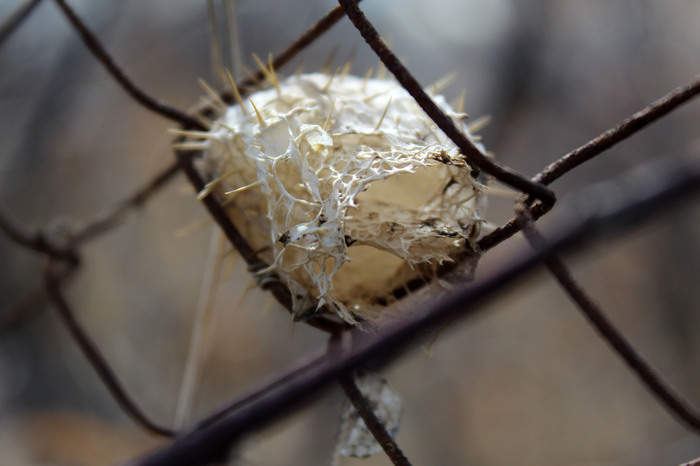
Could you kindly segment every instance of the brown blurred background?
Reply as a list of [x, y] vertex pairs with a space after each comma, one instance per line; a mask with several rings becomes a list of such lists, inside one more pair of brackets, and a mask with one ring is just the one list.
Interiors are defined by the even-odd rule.
[[[601, 341], [546, 274], [540, 271], [490, 304], [486, 312], [443, 333], [433, 348], [413, 351], [386, 372], [387, 379], [404, 398], [406, 408], [398, 441], [415, 465], [672, 465], [700, 456], [700, 439], [673, 420]], [[468, 114], [493, 116], [493, 124], [483, 131], [485, 145], [503, 162], [529, 175], [696, 75], [700, 67], [700, 3], [695, 1], [595, 0], [366, 0], [361, 6], [425, 86], [453, 71], [458, 77], [445, 94], [454, 99], [466, 88]], [[0, 195], [21, 222], [32, 227], [63, 228], [89, 218], [124, 197], [172, 160], [166, 129], [175, 125], [147, 112], [129, 99], [88, 53], [51, 1], [46, 0], [0, 51]], [[180, 176], [129, 223], [88, 245], [84, 265], [67, 292], [80, 317], [141, 407], [162, 423], [171, 425], [213, 227], [208, 224], [181, 238], [175, 232], [207, 217]], [[125, 460], [159, 443], [132, 424], [119, 410], [48, 306], [23, 322], [0, 331], [0, 465], [102, 465]], [[700, 218], [697, 207], [685, 207], [657, 220], [653, 225], [568, 258], [575, 273], [637, 347], [680, 392], [700, 407], [700, 292], [697, 285], [700, 254]], [[192, 107], [201, 94], [195, 80], [212, 76], [205, 1], [201, 0], [75, 1], [70, 1], [128, 72], [144, 89], [182, 108]], [[325, 344], [325, 336], [291, 320], [255, 289], [242, 264], [236, 263], [219, 291], [216, 328], [196, 395], [195, 417], [203, 415]], [[700, 105], [692, 103], [553, 185], [560, 197], [653, 160], [700, 155]], [[300, 413], [253, 437], [236, 452], [238, 465], [327, 465], [343, 399], [336, 389]], [[252, 51], [261, 56], [278, 51], [334, 5], [331, 0], [239, 0], [241, 46], [249, 66]], [[0, 311], [40, 287], [40, 260], [1, 237], [0, 246]], [[302, 56], [305, 70], [317, 70], [337, 48], [335, 66], [353, 54], [353, 73], [362, 74], [378, 61], [346, 19]], [[512, 216], [512, 201], [495, 198], [487, 216], [497, 224]], [[487, 255], [485, 261], [507, 260], [509, 249], [523, 245], [516, 239]], [[0, 1], [0, 17], [5, 17], [19, 1]], [[390, 464], [382, 454], [361, 464]], [[280, 72], [293, 73], [295, 63]]]

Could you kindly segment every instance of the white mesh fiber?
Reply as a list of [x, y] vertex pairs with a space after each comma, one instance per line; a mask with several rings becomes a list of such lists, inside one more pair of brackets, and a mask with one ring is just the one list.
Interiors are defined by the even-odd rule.
[[[223, 178], [215, 192], [226, 199], [231, 217], [253, 246], [272, 264], [268, 271], [274, 270], [287, 284], [293, 294], [295, 318], [304, 318], [327, 304], [346, 321], [353, 324], [376, 314], [395, 286], [418, 274], [414, 266], [434, 265], [451, 260], [479, 233], [483, 187], [470, 176], [470, 169], [457, 149], [396, 82], [347, 76], [332, 78], [324, 74], [306, 74], [280, 81], [279, 90], [271, 89], [252, 93], [243, 113], [238, 105], [230, 107], [210, 133], [204, 158], [212, 175]], [[440, 95], [434, 100], [469, 134], [462, 115], [451, 109]]]

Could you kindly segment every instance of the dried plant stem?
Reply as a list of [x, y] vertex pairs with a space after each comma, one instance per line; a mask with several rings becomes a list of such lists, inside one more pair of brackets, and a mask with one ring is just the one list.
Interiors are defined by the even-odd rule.
[[[279, 69], [288, 63], [302, 51], [320, 37], [346, 15], [341, 6], [336, 6], [318, 21], [303, 33], [287, 47], [272, 59], [271, 68], [276, 70]], [[258, 84], [266, 79], [265, 73], [262, 69], [258, 69], [258, 71], [251, 74], [240, 82], [236, 84], [236, 88], [240, 90], [242, 94], [246, 94], [246, 89]], [[222, 100], [229, 104], [233, 104], [237, 103], [233, 90], [227, 90], [220, 94]], [[204, 112], [208, 105], [203, 108], [199, 108], [196, 113]]]
[[234, 75], [240, 72], [243, 68], [243, 64], [240, 35], [240, 30], [238, 22], [238, 9], [237, 0], [224, 0], [224, 16], [230, 55], [230, 63], [229, 67]]
[[[279, 69], [290, 61], [303, 50], [311, 44], [345, 16], [345, 12], [341, 6], [336, 6], [328, 13], [313, 25], [281, 52], [273, 58], [272, 64], [274, 69]], [[265, 75], [262, 70], [258, 70], [254, 75], [242, 81], [238, 87], [254, 86], [265, 79]], [[226, 94], [227, 100], [231, 101], [231, 95]]]
[[401, 466], [409, 466], [412, 465], [378, 418], [371, 407], [369, 402], [359, 389], [354, 380], [352, 375], [345, 374], [338, 379], [340, 385], [344, 392], [355, 408], [367, 427], [394, 465]]
[[[553, 253], [544, 257], [543, 262], [569, 296], [574, 301], [585, 316], [598, 332], [602, 339], [607, 342], [644, 384], [668, 410], [684, 422], [694, 431], [700, 432], [700, 417], [694, 409], [678, 395], [674, 391], [651, 366], [632, 346], [607, 317], [599, 305], [585, 291], [577, 282], [569, 270], [557, 255]], [[547, 243], [534, 225], [534, 219], [524, 204], [518, 204], [517, 209], [518, 217], [523, 227], [523, 233], [534, 250], [546, 249]]]
[[176, 434], [173, 430], [159, 425], [150, 419], [138, 406], [122, 385], [95, 343], [91, 339], [81, 325], [76, 319], [73, 311], [64, 297], [61, 288], [61, 282], [63, 274], [52, 259], [48, 257], [44, 270], [44, 281], [48, 295], [58, 311], [59, 315], [77, 344], [93, 368], [124, 412], [145, 429], [160, 436], [172, 437]]
[[444, 113], [428, 95], [412, 74], [401, 62], [381, 38], [376, 30], [357, 5], [357, 0], [339, 0], [349, 18], [386, 67], [390, 71], [424, 111], [435, 123], [459, 148], [461, 152], [473, 168], [482, 170], [504, 183], [509, 185], [542, 201], [546, 204], [551, 205], [555, 202], [555, 196], [552, 191], [486, 156], [458, 129], [450, 117]]
[[214, 307], [217, 289], [221, 281], [222, 265], [220, 261], [223, 249], [222, 236], [218, 227], [214, 227], [210, 241], [210, 249], [207, 257], [193, 329], [176, 409], [175, 422], [176, 428], [181, 429], [187, 422], [190, 415], [201, 364], [207, 355], [207, 344], [211, 339], [214, 327]]
[[179, 123], [185, 128], [205, 130], [204, 126], [195, 118], [169, 104], [154, 98], [139, 87], [130, 79], [107, 51], [95, 35], [75, 13], [65, 0], [54, 0], [81, 38], [84, 43], [96, 58], [129, 95], [145, 108], [170, 120]]
[[214, 0], [206, 0], [209, 27], [212, 69], [212, 73], [216, 86], [220, 88], [226, 84], [226, 76], [219, 30], [216, 15], [216, 9], [214, 4]]

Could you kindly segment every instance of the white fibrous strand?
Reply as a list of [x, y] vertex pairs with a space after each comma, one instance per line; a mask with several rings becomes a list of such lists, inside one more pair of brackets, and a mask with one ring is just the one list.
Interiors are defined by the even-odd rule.
[[[375, 318], [390, 299], [392, 290], [447, 261], [451, 261], [472, 247], [481, 229], [485, 187], [471, 176], [471, 169], [455, 145], [431, 121], [402, 87], [390, 80], [319, 74], [299, 75], [275, 82], [277, 87], [256, 92], [224, 112], [199, 144], [204, 148], [203, 168], [214, 181], [201, 195], [218, 195], [238, 229], [271, 266], [256, 273], [274, 273], [287, 284], [292, 295], [295, 318], [301, 320], [325, 309], [334, 311], [350, 324]], [[442, 96], [432, 96], [468, 136], [472, 137], [463, 121], [466, 116], [451, 109]]]

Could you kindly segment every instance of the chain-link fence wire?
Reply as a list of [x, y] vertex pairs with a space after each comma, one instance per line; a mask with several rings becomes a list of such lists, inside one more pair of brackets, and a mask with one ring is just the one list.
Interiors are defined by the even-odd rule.
[[[554, 284], [534, 278], [502, 297], [479, 320], [455, 327], [432, 347], [429, 359], [416, 352], [388, 371], [387, 378], [405, 396], [406, 412], [398, 441], [415, 464], [587, 463], [650, 464], [678, 462], [697, 456], [698, 442], [662, 410], [584, 322]], [[687, 2], [672, 8], [645, 4], [493, 3], [487, 6], [469, 2], [430, 8], [418, 2], [400, 10], [384, 2], [364, 2], [363, 7], [424, 85], [454, 69], [458, 76], [453, 97], [466, 85], [469, 114], [493, 114], [495, 123], [484, 131], [485, 143], [505, 163], [529, 176], [695, 74], [698, 38], [692, 24], [694, 4]], [[133, 103], [83, 48], [51, 2], [44, 2], [2, 48], [3, 72], [3, 199], [23, 224], [42, 228], [52, 218], [51, 235], [61, 235], [61, 225], [74, 225], [113, 205], [172, 162], [164, 129], [170, 126]], [[82, 268], [67, 288], [68, 297], [128, 390], [154, 419], [170, 426], [209, 240], [208, 226], [178, 239], [173, 232], [205, 216], [190, 195], [169, 184], [135, 220], [85, 246]], [[38, 312], [32, 319], [19, 319], [3, 333], [3, 451], [9, 461], [98, 464], [131, 457], [150, 443], [129, 424], [50, 313]], [[679, 390], [693, 399], [698, 352], [695, 341], [697, 217], [688, 207], [633, 236], [575, 258], [571, 264], [587, 290], [599, 300], [630, 339]], [[141, 87], [183, 109], [201, 93], [193, 83], [209, 69], [206, 21], [203, 5], [75, 4], [76, 8]], [[264, 293], [253, 288], [240, 262], [220, 293], [217, 330], [197, 394], [196, 419], [324, 344], [324, 336], [300, 325], [291, 330], [287, 314], [268, 310]], [[555, 184], [559, 196], [652, 160], [697, 154], [697, 110], [692, 105], [673, 114]], [[242, 457], [265, 464], [323, 464], [331, 450], [341, 396], [334, 392], [257, 443], [241, 448]], [[241, 3], [243, 44], [262, 55], [280, 49], [333, 5]], [[361, 74], [377, 61], [345, 19], [303, 55], [306, 69], [320, 68], [337, 43], [336, 63], [354, 52], [354, 73]], [[9, 305], [40, 289], [39, 259], [6, 242], [3, 300]], [[489, 211], [497, 224], [513, 216], [512, 201], [495, 201]], [[507, 242], [483, 261], [508, 258]]]

